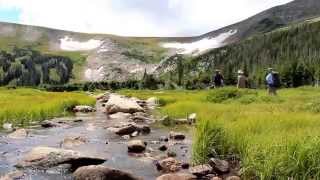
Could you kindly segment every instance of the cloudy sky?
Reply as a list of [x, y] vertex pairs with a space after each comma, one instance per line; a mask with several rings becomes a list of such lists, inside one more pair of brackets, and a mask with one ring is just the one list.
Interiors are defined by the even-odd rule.
[[129, 36], [184, 36], [199, 35], [222, 27], [239, 21], [271, 7], [293, 1], [291, 0], [0, 0], [0, 21], [12, 22], [33, 25], [43, 26], [73, 31], [95, 33], [106, 33]]

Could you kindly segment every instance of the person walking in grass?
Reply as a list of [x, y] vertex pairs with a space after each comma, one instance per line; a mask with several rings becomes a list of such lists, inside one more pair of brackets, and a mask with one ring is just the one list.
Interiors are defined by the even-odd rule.
[[271, 68], [268, 68], [268, 73], [266, 77], [266, 80], [268, 88], [268, 94], [271, 95], [277, 95], [277, 88], [281, 87], [280, 86], [280, 82], [279, 73], [275, 71]]
[[217, 88], [223, 87], [224, 82], [224, 78], [223, 75], [222, 75], [220, 70], [216, 70], [215, 73], [214, 78], [213, 76], [214, 87]]
[[241, 70], [239, 70], [238, 73], [237, 88], [240, 89], [247, 88], [247, 77], [245, 76], [243, 71]]

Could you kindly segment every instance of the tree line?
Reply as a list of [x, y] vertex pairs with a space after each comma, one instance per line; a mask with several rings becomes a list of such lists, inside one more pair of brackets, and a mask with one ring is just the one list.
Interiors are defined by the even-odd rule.
[[67, 57], [41, 54], [39, 51], [33, 50], [30, 48], [19, 48], [15, 47], [10, 52], [2, 50], [0, 52], [0, 85], [23, 86], [37, 86], [41, 84], [64, 84], [69, 82], [69, 80], [72, 76], [73, 65], [71, 60]]

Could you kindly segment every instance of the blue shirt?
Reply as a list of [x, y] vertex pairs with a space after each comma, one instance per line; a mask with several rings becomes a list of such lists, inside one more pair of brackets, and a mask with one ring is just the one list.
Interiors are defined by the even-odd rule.
[[273, 82], [273, 77], [272, 73], [269, 73], [266, 77], [267, 84], [269, 85], [273, 85], [274, 81]]

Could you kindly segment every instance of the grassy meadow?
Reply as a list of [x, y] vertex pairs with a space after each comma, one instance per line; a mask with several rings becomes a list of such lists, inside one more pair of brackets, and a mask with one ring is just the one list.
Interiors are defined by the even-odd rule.
[[20, 126], [28, 125], [27, 124], [32, 121], [39, 121], [54, 117], [69, 114], [68, 110], [74, 106], [82, 104], [89, 105], [95, 105], [95, 98], [90, 97], [83, 93], [66, 93], [68, 92], [59, 93], [47, 92], [35, 89], [29, 89], [25, 88], [13, 89], [0, 88], [0, 125], [7, 122]]
[[278, 97], [270, 97], [265, 90], [239, 90], [232, 88], [225, 88], [216, 90], [190, 91], [131, 91], [127, 90], [120, 92], [130, 96], [136, 96], [141, 98], [154, 97], [159, 97], [162, 105], [161, 113], [176, 118], [180, 118], [185, 117], [189, 114], [195, 112], [198, 116], [198, 121], [194, 129], [193, 159], [195, 164], [206, 163], [209, 157], [213, 156], [223, 158], [227, 158], [231, 155], [240, 158], [242, 179], [288, 179], [289, 177], [295, 179], [320, 179], [320, 90], [312, 87], [304, 87], [296, 89], [286, 89], [279, 91]]

